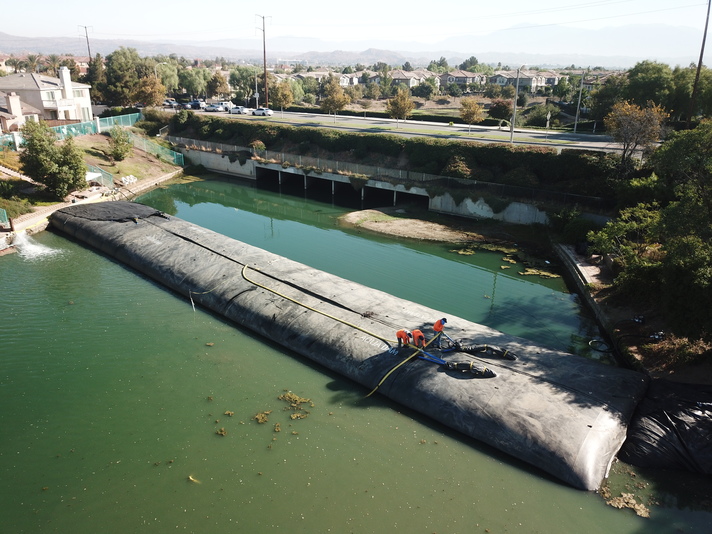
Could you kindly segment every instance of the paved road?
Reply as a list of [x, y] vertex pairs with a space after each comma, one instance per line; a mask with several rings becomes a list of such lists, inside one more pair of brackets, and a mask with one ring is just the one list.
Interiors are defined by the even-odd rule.
[[202, 114], [242, 119], [267, 121], [296, 126], [314, 126], [372, 133], [385, 133], [409, 136], [427, 136], [453, 140], [466, 140], [490, 143], [509, 143], [511, 138], [514, 144], [521, 144], [553, 147], [559, 150], [566, 148], [589, 149], [616, 152], [620, 151], [620, 146], [609, 137], [604, 135], [563, 133], [555, 131], [529, 130], [517, 127], [512, 135], [506, 125], [502, 127], [468, 126], [459, 124], [450, 126], [446, 123], [442, 123], [412, 120], [405, 121], [397, 121], [393, 119], [331, 115], [291, 112], [282, 112], [277, 110], [272, 117], [266, 117], [247, 115], [233, 115], [220, 113], [198, 112]]

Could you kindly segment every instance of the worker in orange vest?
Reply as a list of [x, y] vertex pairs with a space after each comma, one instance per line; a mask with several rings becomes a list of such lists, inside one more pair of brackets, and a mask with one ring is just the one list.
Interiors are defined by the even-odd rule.
[[443, 330], [444, 326], [447, 322], [447, 318], [442, 318], [435, 322], [433, 329], [435, 333], [436, 337], [434, 343], [436, 348], [441, 348], [441, 338], [444, 334]]
[[398, 340], [398, 347], [405, 346], [409, 344], [412, 337], [412, 333], [406, 329], [401, 329], [397, 331], [396, 336]]
[[416, 329], [411, 332], [413, 333], [412, 334], [413, 342], [416, 347], [420, 347], [424, 348], [426, 345], [425, 337], [420, 329]]

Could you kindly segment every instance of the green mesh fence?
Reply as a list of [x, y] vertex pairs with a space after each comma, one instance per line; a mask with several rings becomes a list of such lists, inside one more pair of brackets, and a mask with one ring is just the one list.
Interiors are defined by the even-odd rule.
[[98, 167], [91, 165], [87, 165], [88, 171], [97, 174], [101, 176], [93, 176], [91, 180], [99, 183], [103, 186], [110, 188], [114, 188], [114, 180], [112, 174]]
[[73, 124], [53, 127], [51, 128], [56, 134], [59, 140], [63, 140], [69, 137], [75, 137], [85, 135], [91, 135], [97, 133], [96, 128], [96, 123], [91, 121]]
[[184, 166], [184, 159], [183, 154], [168, 149], [139, 136], [137, 136], [129, 132], [129, 136], [134, 146], [139, 149], [157, 156], [162, 159], [179, 166]]
[[0, 227], [9, 227], [9, 218], [8, 218], [6, 210], [0, 208]]
[[7, 147], [12, 150], [15, 150], [15, 144], [14, 137], [11, 135], [4, 135], [0, 136], [0, 148], [5, 147]]
[[101, 133], [109, 131], [113, 127], [117, 125], [123, 127], [129, 127], [134, 125], [141, 117], [141, 113], [136, 113], [134, 114], [120, 115], [109, 117], [99, 119], [99, 132]]

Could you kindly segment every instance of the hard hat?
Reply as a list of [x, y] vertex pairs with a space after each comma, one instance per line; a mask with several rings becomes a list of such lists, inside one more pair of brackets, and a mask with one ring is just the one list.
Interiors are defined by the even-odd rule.
[[445, 323], [447, 323], [447, 319], [446, 318], [442, 318], [442, 322]]
[[411, 338], [413, 337], [412, 333], [409, 331], [407, 331], [407, 336]]

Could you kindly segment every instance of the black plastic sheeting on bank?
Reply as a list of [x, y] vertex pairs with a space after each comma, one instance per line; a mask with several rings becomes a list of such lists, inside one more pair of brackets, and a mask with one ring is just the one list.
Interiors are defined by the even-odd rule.
[[712, 474], [712, 385], [682, 384], [664, 380], [652, 380], [645, 398], [641, 401], [630, 425], [629, 435], [619, 454], [621, 460], [636, 466], [668, 469], [685, 470], [706, 474]]
[[[599, 487], [624, 440], [628, 422], [648, 383], [644, 375], [539, 346], [527, 341], [320, 271], [135, 203], [109, 202], [69, 207], [55, 212], [49, 220], [53, 228], [93, 247], [179, 293], [190, 303], [205, 307], [364, 386], [364, 395], [378, 386], [378, 393], [530, 464], [579, 489], [594, 490]], [[430, 340], [434, 321], [447, 316], [446, 332], [464, 346], [492, 346], [517, 355], [516, 359], [502, 358], [496, 352], [441, 354], [447, 360], [469, 361], [494, 372], [495, 378], [481, 378], [413, 357], [413, 348], [398, 349], [395, 333], [399, 328], [421, 329]]]

